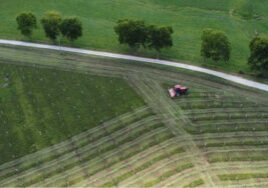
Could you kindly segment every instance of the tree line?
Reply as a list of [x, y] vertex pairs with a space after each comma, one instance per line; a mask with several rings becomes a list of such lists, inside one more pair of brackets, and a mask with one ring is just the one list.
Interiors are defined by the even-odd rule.
[[[133, 51], [141, 47], [150, 49], [154, 49], [157, 53], [157, 58], [163, 48], [168, 48], [173, 46], [172, 34], [174, 32], [172, 27], [168, 26], [161, 26], [146, 24], [144, 20], [122, 19], [117, 21], [114, 30], [118, 37], [119, 44], [127, 44]], [[47, 37], [55, 43], [57, 38], [61, 34], [69, 40], [73, 45], [73, 41], [82, 36], [82, 22], [76, 17], [70, 17], [62, 18], [58, 12], [52, 11], [47, 11], [40, 21]], [[231, 44], [226, 34], [221, 31], [209, 29], [205, 29], [202, 33], [201, 38], [201, 55], [204, 59], [205, 63], [209, 58], [216, 62], [221, 61], [229, 61], [231, 54]], [[249, 44], [250, 52], [250, 56], [248, 59], [248, 63], [252, 69], [257, 71], [262, 75], [268, 75], [268, 37], [255, 36]], [[18, 26], [18, 29], [24, 36], [31, 37], [33, 30], [37, 28], [37, 20], [34, 14], [29, 12], [19, 14], [16, 18]]]
[[171, 35], [172, 35], [173, 31], [172, 27], [168, 26], [161, 26], [161, 27], [154, 25], [147, 25], [144, 20], [142, 20], [122, 19], [124, 20], [119, 20], [118, 19], [117, 24], [114, 28], [115, 32], [118, 36], [118, 41], [119, 39], [120, 44], [126, 44], [131, 48], [133, 49], [138, 48], [141, 46], [145, 48], [154, 49], [157, 51], [157, 57], [161, 50], [161, 49], [165, 48], [172, 47], [173, 43]]
[[[46, 36], [50, 39], [55, 43], [57, 38], [61, 34], [68, 39], [71, 43], [78, 38], [82, 36], [82, 24], [80, 20], [76, 17], [70, 17], [62, 18], [60, 14], [58, 12], [52, 11], [47, 11], [41, 20], [41, 23], [45, 32]], [[20, 13], [16, 18], [16, 19], [18, 26], [18, 30], [25, 36], [30, 38], [32, 34], [33, 30], [37, 28], [37, 19], [35, 15], [33, 13], [29, 12], [23, 12], [25, 13]]]

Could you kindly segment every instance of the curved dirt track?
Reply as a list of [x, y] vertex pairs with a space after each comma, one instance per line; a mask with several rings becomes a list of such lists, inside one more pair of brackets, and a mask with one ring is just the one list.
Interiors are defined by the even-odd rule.
[[0, 39], [0, 44], [16, 45], [21, 46], [40, 48], [47, 49], [62, 51], [92, 55], [107, 57], [121, 59], [143, 62], [158, 64], [170, 66], [187, 69], [190, 70], [204, 73], [215, 76], [243, 85], [250, 87], [259, 89], [264, 91], [268, 91], [268, 85], [266, 84], [260, 83], [236, 76], [224, 73], [217, 71], [207, 69], [196, 66], [179, 63], [170, 61], [154, 59], [150, 58], [136, 57], [138, 56], [125, 55], [114, 53], [105, 52], [88, 50], [75, 48], [65, 47], [61, 47], [53, 45], [40, 44], [27, 42], [18, 41], [10, 40], [4, 40]]

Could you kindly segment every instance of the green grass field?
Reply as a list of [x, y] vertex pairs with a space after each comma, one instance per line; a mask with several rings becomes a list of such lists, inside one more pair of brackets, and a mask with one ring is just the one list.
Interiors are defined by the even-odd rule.
[[[163, 51], [160, 58], [186, 62], [214, 69], [222, 70], [228, 72], [238, 73], [240, 70], [246, 73], [252, 73], [247, 64], [247, 59], [249, 56], [249, 51], [248, 46], [251, 39], [255, 34], [268, 35], [268, 0], [170, 0], [166, 1], [160, 0], [113, 0], [115, 1], [107, 0], [60, 0], [56, 1], [52, 0], [41, 1], [31, 0], [26, 1], [22, 0], [11, 0], [1, 2], [2, 9], [0, 15], [0, 38], [26, 40], [16, 29], [15, 15], [23, 11], [32, 11], [40, 20], [46, 10], [55, 10], [61, 12], [63, 16], [71, 16], [75, 15], [79, 17], [83, 23], [84, 28], [83, 37], [75, 42], [75, 46], [85, 48], [124, 53], [128, 53], [131, 51], [125, 46], [119, 45], [115, 34], [113, 28], [118, 19], [127, 18], [144, 19], [148, 24], [168, 25], [172, 26], [175, 32], [173, 36], [174, 40], [174, 47]], [[226, 32], [232, 44], [232, 56], [229, 63], [220, 62], [216, 66], [214, 62], [204, 64], [200, 55], [200, 39], [201, 33], [204, 28], [210, 28], [222, 30]], [[32, 40], [38, 42], [48, 42], [40, 24], [34, 33]], [[155, 52], [145, 50], [141, 50], [138, 55], [155, 57]], [[70, 45], [64, 38], [63, 45]]]
[[[231, 83], [218, 78], [185, 70], [126, 61], [45, 50], [0, 45], [1, 78], [9, 75], [10, 85], [0, 89], [1, 144], [5, 146], [0, 148], [2, 163], [0, 167], [0, 186], [5, 187], [110, 187], [114, 186], [129, 187], [207, 187], [240, 186], [265, 187], [268, 183], [268, 133], [268, 93]], [[190, 95], [171, 100], [166, 90], [175, 83], [190, 87]], [[40, 147], [28, 147], [32, 144]], [[0, 85], [7, 81], [2, 79]]]
[[[81, 132], [94, 127], [112, 118], [136, 108], [144, 105], [143, 101], [123, 79], [106, 77], [48, 69], [40, 69], [27, 66], [19, 66], [8, 64], [9, 62], [1, 58], [0, 63], [1, 68], [0, 73], [1, 85], [9, 82], [9, 86], [4, 88], [0, 87], [0, 120], [1, 124], [0, 131], [0, 152], [1, 150], [0, 160], [0, 164], [36, 151], [51, 145], [55, 144]], [[3, 79], [8, 76], [8, 80]]]

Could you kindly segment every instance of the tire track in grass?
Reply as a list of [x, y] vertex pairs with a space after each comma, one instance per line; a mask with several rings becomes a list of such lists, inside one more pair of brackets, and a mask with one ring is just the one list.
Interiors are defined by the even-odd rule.
[[[113, 171], [109, 171], [109, 173], [104, 173], [104, 175], [100, 175], [94, 174], [97, 175], [95, 179], [93, 176], [93, 180], [91, 176], [90, 179], [91, 180], [83, 180], [88, 183], [90, 182], [88, 181], [93, 182], [99, 180], [105, 177], [109, 176], [119, 170], [137, 162], [137, 161], [144, 160], [144, 158], [147, 158], [159, 151], [166, 150], [167, 148], [175, 143], [174, 139], [170, 139], [168, 140], [153, 146], [150, 148], [146, 149], [146, 146], [145, 148], [146, 150], [139, 153], [136, 153], [132, 156], [125, 160], [121, 162], [114, 163], [110, 164], [114, 166], [111, 166], [109, 165], [112, 170]], [[77, 183], [79, 184], [75, 184], [76, 187], [82, 185], [82, 182]], [[70, 182], [74, 181], [75, 183], [76, 178], [75, 178]], [[69, 184], [72, 185], [74, 184]], [[124, 164], [121, 164], [122, 163]]]
[[[74, 163], [70, 163], [62, 167], [48, 173], [43, 174], [39, 177], [42, 177], [43, 180], [53, 176], [55, 175], [71, 169], [75, 167], [78, 164]], [[81, 165], [92, 159], [97, 157], [99, 154], [100, 153], [110, 151], [116, 147], [112, 145], [105, 148], [104, 148], [97, 153], [95, 153], [91, 155], [85, 157], [80, 160], [79, 163]], [[128, 137], [128, 138], [118, 143], [116, 146], [119, 146], [125, 143], [128, 143], [135, 139], [138, 139], [140, 136], [133, 135], [132, 137]], [[37, 177], [33, 180], [29, 180], [20, 185], [23, 186], [28, 186], [33, 184], [39, 182], [39, 178]], [[145, 134], [145, 131], [141, 132], [144, 134]], [[161, 130], [160, 128], [159, 130]]]
[[[176, 141], [180, 143], [182, 141], [180, 139], [176, 139], [179, 141]], [[214, 151], [217, 152], [217, 151], [218, 150]], [[89, 185], [90, 185], [90, 184], [89, 183]]]
[[193, 181], [188, 184], [183, 186], [183, 188], [193, 187], [197, 187], [204, 184], [205, 183], [203, 179], [200, 179]]
[[[113, 162], [110, 163], [103, 167], [99, 168], [96, 170], [88, 174], [90, 175], [85, 177], [83, 176], [76, 179], [71, 180], [68, 184], [68, 186], [72, 185], [73, 184], [77, 184], [79, 181], [79, 187], [81, 183], [80, 181], [84, 179], [84, 178], [88, 178], [91, 179], [92, 176], [100, 171], [105, 170], [103, 169], [109, 168], [116, 163], [126, 159], [135, 155], [143, 150], [158, 144], [163, 141], [167, 140], [173, 137], [174, 136], [170, 133], [169, 133], [165, 135], [160, 136], [158, 140], [154, 140], [143, 145], [142, 148], [139, 149], [135, 151], [129, 152], [126, 155], [122, 156], [118, 159]], [[119, 151], [117, 151], [113, 153], [110, 155], [104, 155], [106, 156], [101, 159], [100, 159], [93, 161], [95, 163], [100, 162], [104, 159], [107, 158], [111, 157], [112, 155], [116, 155], [122, 151], [126, 151], [126, 148], [123, 148]], [[155, 135], [162, 133], [158, 131], [154, 134], [148, 134], [147, 136], [148, 138], [155, 137]], [[83, 168], [88, 168], [92, 166], [90, 164], [86, 164]], [[127, 148], [131, 148], [132, 144], [126, 144]], [[51, 183], [53, 186], [56, 179], [53, 179], [53, 181], [48, 182]], [[162, 132], [165, 131], [167, 131], [167, 129], [163, 129]], [[76, 171], [72, 171], [72, 173], [76, 173]], [[60, 174], [58, 179], [63, 177], [61, 177]], [[86, 181], [86, 183], [88, 183], [88, 179]], [[135, 144], [135, 143], [133, 144], [134, 146]], [[80, 170], [82, 169], [77, 169]], [[69, 175], [71, 175], [70, 173]], [[41, 185], [43, 185], [42, 183]]]
[[[163, 90], [157, 82], [155, 81], [140, 77], [136, 78], [132, 76], [129, 80], [130, 84], [134, 86], [134, 88], [137, 88], [138, 93], [141, 93], [144, 97], [145, 101], [147, 101], [149, 106], [153, 109], [155, 113], [160, 115], [162, 114], [166, 114], [166, 116], [162, 118], [170, 121], [167, 125], [169, 125], [171, 130], [177, 135], [180, 134], [186, 136], [184, 137], [189, 137], [189, 142], [194, 146], [194, 150], [191, 146], [190, 148], [195, 152], [199, 149], [196, 147], [194, 142], [191, 136], [187, 133], [186, 133], [184, 129], [177, 125], [176, 121], [177, 117], [177, 115], [173, 112], [179, 111], [181, 116], [181, 110], [176, 107], [170, 102], [169, 101], [168, 96], [163, 94]], [[210, 184], [213, 185], [213, 182], [211, 178], [207, 178], [210, 180]], [[211, 177], [209, 176], [206, 171], [205, 177], [206, 176]], [[201, 165], [200, 167], [204, 164], [202, 163], [197, 165]], [[201, 152], [200, 155], [202, 156]]]
[[268, 173], [244, 173], [242, 174], [222, 174], [218, 175], [219, 179], [222, 181], [227, 181], [231, 180], [232, 181], [236, 181], [248, 179], [264, 178], [268, 178]]
[[[153, 120], [157, 120], [155, 119], [151, 119], [155, 117], [154, 116], [150, 116], [152, 117], [148, 117], [147, 119], [141, 120], [140, 121], [135, 123], [135, 121], [130, 127], [131, 129], [131, 126], [135, 126], [133, 127], [137, 126], [137, 123], [140, 123], [138, 125], [141, 123], [145, 123], [147, 120], [149, 122]], [[114, 133], [115, 132], [120, 130], [120, 129], [118, 130], [114, 130], [114, 132], [113, 131], [110, 133]], [[127, 128], [121, 127], [123, 129], [121, 131]], [[81, 147], [83, 146], [85, 145], [81, 145]]]
[[[127, 182], [121, 186], [127, 187], [131, 186], [135, 186], [135, 182], [154, 172], [155, 171], [159, 170], [165, 167], [167, 164], [172, 163], [177, 161], [181, 161], [186, 159], [191, 160], [191, 158], [198, 158], [199, 156], [199, 154], [192, 154], [191, 151], [187, 151], [187, 155], [185, 155], [174, 160], [169, 161], [168, 163], [162, 164], [156, 168], [152, 171], [151, 171], [144, 173], [143, 173], [136, 177], [135, 178], [134, 180]], [[232, 149], [228, 150], [218, 150], [202, 152], [205, 154], [213, 153], [226, 152], [232, 152], [237, 150], [235, 149]], [[207, 166], [202, 169], [197, 167], [195, 168], [202, 171], [200, 172], [204, 172], [210, 169], [210, 167], [211, 166]], [[211, 169], [218, 168], [222, 168], [217, 166], [212, 168]], [[253, 149], [256, 151], [258, 151], [258, 149]], [[220, 164], [213, 164], [214, 166]], [[263, 167], [263, 164], [259, 165], [262, 167]], [[196, 173], [196, 171], [192, 172], [195, 173]], [[247, 166], [251, 166], [253, 165], [249, 165]], [[229, 166], [226, 168], [230, 168]], [[185, 145], [184, 147], [186, 147]], [[231, 167], [233, 167], [232, 165]], [[245, 167], [247, 167], [246, 165]], [[240, 165], [239, 166], [240, 168]]]
[[181, 147], [180, 147], [166, 153], [160, 155], [154, 158], [149, 161], [144, 163], [133, 170], [131, 171], [129, 171], [121, 175], [116, 177], [110, 181], [106, 182], [105, 183], [100, 186], [102, 187], [106, 187], [117, 186], [120, 182], [137, 173], [149, 167], [154, 163], [162, 160], [163, 159], [170, 157], [173, 155], [184, 152], [185, 150]]
[[[180, 130], [189, 138], [189, 143], [192, 145], [188, 148], [190, 149], [191, 153], [199, 153], [199, 157], [196, 159], [192, 158], [191, 161], [193, 161], [194, 165], [197, 166], [199, 167], [197, 168], [202, 168], [209, 165], [206, 160], [205, 157], [196, 145], [196, 144], [194, 141], [193, 137], [186, 132], [183, 127], [179, 126]], [[185, 123], [189, 123], [189, 120], [183, 114], [181, 109], [173, 103], [170, 101], [168, 97], [165, 98], [167, 99], [163, 99], [163, 104], [167, 103], [166, 100], [173, 109], [173, 111], [177, 110], [180, 114], [180, 119]], [[214, 183], [211, 177], [211, 172], [207, 171], [201, 176], [206, 177], [207, 181], [208, 180], [210, 185], [214, 186]], [[159, 83], [155, 82], [155, 85], [153, 85], [157, 88], [159, 93], [163, 93], [163, 88], [161, 88]]]
[[[249, 164], [241, 166], [239, 163], [232, 163], [234, 164], [228, 164], [222, 165], [216, 164], [218, 165], [213, 165], [210, 167], [211, 169], [214, 173], [215, 176], [216, 174], [216, 172], [219, 171], [221, 172], [226, 169], [228, 170], [231, 169], [237, 169], [244, 170], [248, 168], [253, 168], [257, 167], [258, 168], [262, 168], [267, 169], [268, 167], [268, 165], [267, 164], [263, 164], [261, 163], [257, 165], [258, 164]], [[199, 169], [195, 168], [195, 170], [193, 170], [190, 172], [178, 177], [175, 177], [174, 180], [170, 180], [166, 185], [168, 187], [173, 187], [181, 183], [179, 182], [183, 179], [185, 179], [188, 177], [194, 177], [195, 175], [199, 175], [201, 171], [204, 171], [208, 169]]]
[[[3, 177], [7, 172], [11, 172], [7, 170], [12, 167], [15, 166], [27, 166], [21, 164], [27, 162], [33, 163], [33, 159], [34, 159], [46, 156], [47, 154], [49, 155], [56, 150], [64, 151], [65, 149], [68, 150], [65, 146], [72, 143], [73, 142], [77, 142], [82, 139], [88, 139], [87, 137], [90, 135], [95, 134], [99, 131], [106, 127], [110, 127], [113, 124], [119, 123], [117, 122], [120, 121], [124, 122], [123, 119], [128, 118], [132, 116], [132, 113], [136, 114], [137, 113], [143, 113], [146, 109], [147, 111], [148, 107], [142, 107], [133, 112], [125, 114], [102, 124], [102, 126], [99, 126], [95, 128], [90, 129], [87, 131], [83, 132], [78, 135], [71, 137], [70, 139], [60, 143], [47, 148], [41, 150], [32, 154], [27, 155], [23, 157], [10, 162], [5, 163], [0, 166], [0, 176]], [[11, 169], [12, 172], [16, 169]]]
[[[51, 167], [55, 168], [55, 164], [56, 165], [60, 166], [59, 161], [60, 158], [61, 160], [62, 158], [63, 162], [72, 158], [76, 158], [76, 155], [80, 153], [84, 153], [87, 155], [90, 154], [90, 156], [95, 155], [93, 152], [95, 151], [91, 149], [98, 149], [99, 146], [103, 145], [103, 143], [106, 143], [112, 139], [111, 135], [105, 137], [100, 140], [95, 141], [95, 144], [91, 143], [91, 144], [78, 150], [74, 154], [73, 151], [70, 155], [69, 153], [64, 156], [61, 156], [59, 159], [45, 163], [45, 166], [43, 166], [43, 169], [50, 165], [49, 167]], [[120, 130], [112, 134], [113, 135], [114, 135], [120, 140], [125, 139], [125, 141], [128, 137], [128, 135], [125, 135], [125, 134], [128, 129], [125, 128], [124, 130]], [[141, 126], [142, 124], [134, 125], [133, 130], [137, 129], [134, 127], [136, 126]], [[119, 133], [124, 136], [118, 137], [118, 135]], [[39, 166], [38, 170], [42, 170], [41, 166], [40, 168]], [[161, 125], [157, 124], [155, 125], [159, 126]], [[31, 171], [28, 172], [35, 173], [30, 170]], [[4, 182], [7, 182], [6, 178]], [[155, 122], [151, 122], [150, 124], [154, 123]], [[11, 181], [12, 179], [14, 180], [12, 176]], [[88, 153], [88, 152], [92, 152], [90, 153], [92, 154]], [[79, 159], [75, 159], [76, 161]], [[16, 178], [17, 176], [13, 177]], [[140, 131], [141, 132], [144, 130]]]
[[180, 166], [179, 166], [174, 169], [168, 171], [163, 174], [159, 177], [158, 177], [155, 179], [151, 181], [145, 183], [144, 186], [145, 187], [152, 187], [157, 184], [161, 182], [162, 181], [163, 181], [171, 176], [181, 172], [189, 168], [191, 168], [195, 166], [191, 163], [188, 163]]
[[[168, 119], [167, 117], [171, 116], [170, 115], [170, 109], [172, 114], [172, 109], [173, 111], [172, 107], [169, 107], [169, 111], [168, 109], [166, 114], [162, 114], [164, 115], [161, 117], [166, 117]], [[151, 74], [146, 78], [150, 77], [150, 80], [152, 77], [156, 78], [156, 74], [152, 75], [154, 74]], [[173, 113], [172, 115], [176, 117], [177, 116], [181, 114], [177, 113]], [[190, 139], [190, 138], [195, 141], [196, 139], [191, 138], [193, 137], [185, 137], [185, 139]], [[79, 69], [83, 69], [82, 65]], [[116, 73], [117, 75], [119, 71], [119, 68], [118, 70], [117, 68], [118, 72]], [[176, 80], [173, 78], [171, 79], [169, 80]], [[154, 99], [155, 100], [157, 100], [156, 96]], [[132, 75], [135, 72], [131, 72]], [[158, 91], [154, 91], [157, 92], [161, 90], [156, 90]], [[168, 124], [168, 120], [167, 122], [164, 123]], [[148, 78], [148, 82], [150, 81]], [[186, 135], [182, 135], [180, 136], [184, 136]], [[201, 137], [203, 138], [206, 136]], [[109, 69], [108, 66], [107, 69]], [[137, 69], [136, 69], [137, 71], [139, 70]], [[160, 74], [163, 75], [165, 74]], [[99, 69], [101, 69], [100, 67]], [[105, 71], [107, 71], [106, 69]], [[129, 73], [128, 71], [127, 73]], [[163, 77], [162, 75], [161, 77]], [[166, 80], [168, 80], [167, 78]], [[186, 81], [185, 83], [187, 83]], [[218, 85], [220, 85], [219, 83]], [[217, 152], [216, 150], [215, 152]], [[100, 72], [101, 74], [101, 71]]]
[[[227, 151], [229, 151], [228, 149]], [[217, 152], [216, 150], [215, 152]], [[225, 151], [226, 151], [226, 150], [225, 149]]]

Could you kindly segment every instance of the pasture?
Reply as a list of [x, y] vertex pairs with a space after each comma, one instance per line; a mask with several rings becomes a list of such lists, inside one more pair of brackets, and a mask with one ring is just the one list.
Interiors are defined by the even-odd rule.
[[[144, 105], [143, 101], [128, 85], [125, 81], [119, 78], [109, 78], [101, 76], [89, 75], [73, 72], [56, 70], [43, 68], [41, 69], [30, 66], [21, 66], [13, 65], [21, 62], [7, 59], [2, 55], [7, 52], [12, 57], [14, 51], [1, 51], [0, 66], [1, 67], [0, 74], [1, 83], [0, 90], [0, 119], [1, 125], [0, 148], [1, 152], [0, 159], [0, 164], [36, 151], [64, 140], [81, 132], [94, 127], [112, 118], [136, 108]], [[33, 57], [33, 61], [37, 62], [45, 60], [40, 55], [39, 59]], [[23, 56], [23, 54], [18, 54], [17, 58]], [[8, 83], [6, 88], [1, 86]]]
[[[170, 49], [163, 50], [160, 57], [166, 59], [175, 60], [219, 70], [236, 73], [240, 71], [249, 74], [253, 73], [247, 64], [247, 60], [249, 56], [249, 42], [256, 34], [263, 35], [267, 35], [268, 19], [268, 1], [264, 0], [178, 0], [171, 0], [167, 1], [159, 0], [117, 0], [113, 1], [107, 0], [60, 0], [56, 1], [52, 0], [41, 1], [31, 0], [25, 1], [11, 0], [1, 2], [2, 9], [0, 15], [2, 21], [0, 24], [0, 38], [27, 40], [16, 29], [15, 16], [19, 13], [25, 11], [32, 11], [37, 17], [39, 21], [47, 10], [54, 10], [59, 12], [64, 16], [77, 16], [83, 22], [83, 37], [75, 41], [74, 46], [105, 51], [110, 51], [124, 53], [130, 53], [129, 48], [118, 44], [113, 28], [117, 20], [125, 18], [144, 19], [148, 24], [165, 25], [169, 25], [173, 27], [175, 32], [173, 36], [174, 42], [174, 46]], [[200, 55], [201, 31], [206, 28], [218, 29], [226, 32], [232, 44], [232, 53], [230, 63], [220, 62], [216, 64], [213, 62], [204, 63]], [[35, 32], [31, 40], [35, 42], [49, 43], [50, 42], [46, 37], [39, 22], [38, 28]], [[136, 55], [155, 57], [155, 51], [140, 49]], [[70, 45], [66, 39], [61, 39], [63, 45]]]
[[[41, 121], [50, 133], [45, 141], [50, 142], [55, 132], [62, 136], [62, 140], [58, 139], [54, 145], [40, 148], [35, 152], [8, 161], [0, 165], [0, 186], [32, 186], [36, 187], [75, 186], [89, 186], [100, 187], [123, 186], [156, 187], [167, 186], [171, 187], [222, 186], [266, 186], [268, 182], [267, 175], [268, 145], [268, 93], [244, 87], [213, 77], [184, 70], [133, 62], [45, 50], [19, 47], [0, 46], [2, 76], [9, 72], [11, 85], [1, 89], [1, 103], [12, 109], [13, 105], [5, 101], [14, 96], [15, 100], [23, 99], [22, 106], [34, 114], [31, 118], [41, 119], [41, 114], [34, 108], [38, 102], [41, 112], [50, 111], [50, 118]], [[175, 99], [170, 99], [166, 90], [176, 83], [190, 87], [190, 95]], [[84, 104], [94, 93], [104, 91], [105, 98], [97, 95], [95, 107], [99, 106], [99, 113], [92, 115], [93, 111]], [[36, 124], [22, 123], [20, 131], [30, 130]], [[68, 108], [69, 102], [73, 105], [82, 105], [76, 111]], [[1, 129], [16, 127], [13, 123], [5, 125], [1, 123]], [[63, 121], [59, 121], [57, 109], [62, 109], [62, 117]], [[18, 117], [17, 113], [9, 113], [15, 123]], [[7, 143], [14, 138], [10, 136], [1, 142]], [[13, 84], [16, 80], [20, 80], [20, 87]], [[72, 134], [68, 131], [73, 129], [78, 132]], [[108, 111], [105, 104], [112, 104]], [[102, 87], [93, 91], [91, 87]], [[19, 90], [23, 85], [26, 90]], [[85, 93], [81, 95], [81, 87]], [[88, 122], [92, 122], [90, 126], [86, 126]], [[49, 92], [53, 97], [46, 96]], [[32, 142], [39, 141], [31, 138]], [[69, 92], [62, 92], [64, 88]], [[45, 79], [42, 83], [39, 78]], [[56, 103], [54, 108], [51, 103]], [[89, 117], [95, 117], [94, 121]], [[64, 125], [58, 122], [66, 122]], [[21, 104], [19, 100], [16, 104]]]

